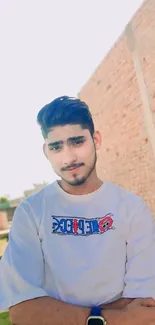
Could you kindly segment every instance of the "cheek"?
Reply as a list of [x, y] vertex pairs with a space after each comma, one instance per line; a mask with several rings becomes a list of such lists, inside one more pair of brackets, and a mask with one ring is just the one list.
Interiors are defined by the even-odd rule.
[[61, 160], [61, 158], [58, 154], [54, 154], [50, 152], [48, 154], [48, 159], [50, 162], [52, 166], [57, 168], [60, 164]]
[[80, 159], [87, 160], [91, 160], [94, 155], [95, 149], [93, 144], [88, 144], [86, 145], [81, 148], [79, 149], [81, 150], [77, 150], [77, 154], [78, 160]]

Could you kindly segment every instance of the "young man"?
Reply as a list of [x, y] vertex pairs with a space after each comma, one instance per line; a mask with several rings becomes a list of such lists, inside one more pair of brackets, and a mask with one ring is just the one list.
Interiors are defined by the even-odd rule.
[[[45, 141], [43, 149], [47, 158], [60, 179], [26, 200], [19, 205], [15, 212], [10, 233], [9, 243], [1, 262], [0, 304], [2, 308], [10, 307], [10, 316], [13, 323], [18, 325], [37, 325], [52, 324], [57, 325], [70, 324], [74, 325], [78, 324], [83, 325], [87, 322], [91, 325], [103, 325], [107, 320], [110, 324], [141, 324], [155, 320], [155, 307], [148, 308], [148, 305], [155, 306], [154, 299], [130, 302], [136, 298], [154, 297], [155, 293], [155, 225], [151, 215], [143, 200], [120, 187], [109, 182], [104, 182], [98, 178], [96, 170], [97, 153], [101, 145], [101, 135], [99, 131], [95, 131], [92, 117], [87, 105], [78, 99], [65, 96], [58, 98], [41, 109], [37, 118]], [[117, 310], [127, 306], [123, 311]]]

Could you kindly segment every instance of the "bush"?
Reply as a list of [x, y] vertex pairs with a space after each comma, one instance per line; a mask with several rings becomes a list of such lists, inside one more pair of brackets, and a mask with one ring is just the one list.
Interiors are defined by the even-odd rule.
[[7, 312], [0, 312], [0, 325], [12, 325], [12, 324], [9, 319], [9, 313]]
[[4, 210], [10, 207], [10, 202], [7, 197], [0, 197], [0, 210]]

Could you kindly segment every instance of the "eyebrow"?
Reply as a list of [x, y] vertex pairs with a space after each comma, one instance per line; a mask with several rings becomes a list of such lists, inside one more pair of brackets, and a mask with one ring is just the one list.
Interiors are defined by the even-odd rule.
[[[67, 142], [72, 142], [80, 140], [85, 140], [85, 136], [79, 136], [75, 137], [71, 137], [67, 139]], [[65, 142], [61, 140], [61, 141], [52, 142], [48, 144], [48, 147], [52, 147], [56, 146], [61, 145]]]

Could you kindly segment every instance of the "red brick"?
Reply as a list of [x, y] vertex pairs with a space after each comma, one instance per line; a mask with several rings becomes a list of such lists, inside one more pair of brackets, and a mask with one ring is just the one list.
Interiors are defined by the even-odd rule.
[[[132, 54], [128, 44], [126, 33], [124, 33], [116, 43], [81, 90], [79, 96], [83, 100], [87, 102], [92, 112], [94, 119], [96, 128], [101, 130], [103, 139], [102, 148], [98, 160], [98, 174], [105, 180], [109, 180], [115, 183], [119, 184], [143, 197], [155, 216], [155, 160], [144, 116], [143, 106], [133, 62]], [[137, 43], [139, 56], [151, 106], [152, 112], [152, 117], [155, 126], [155, 0], [145, 1], [132, 20], [132, 26], [134, 35]]]

